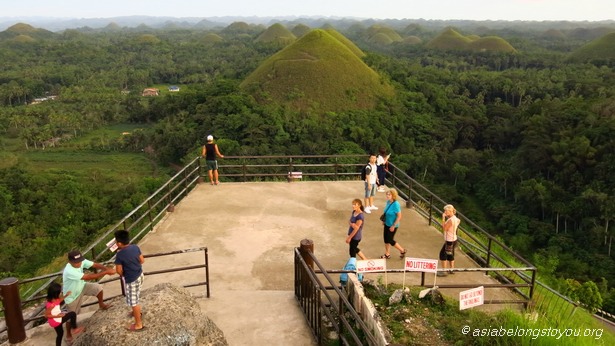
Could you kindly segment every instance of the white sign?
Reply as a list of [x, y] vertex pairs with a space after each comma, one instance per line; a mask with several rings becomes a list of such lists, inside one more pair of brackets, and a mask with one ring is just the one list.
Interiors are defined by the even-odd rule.
[[118, 246], [115, 239], [111, 239], [110, 241], [106, 243], [106, 245], [109, 249], [111, 252], [115, 252], [117, 250]]
[[485, 287], [481, 286], [476, 288], [460, 292], [459, 297], [459, 305], [460, 303], [459, 309], [462, 310], [485, 304], [484, 303], [484, 288]]
[[405, 260], [405, 271], [422, 272], [426, 272], [437, 273], [438, 261], [439, 260], [414, 258], [406, 257]]
[[370, 259], [368, 260], [361, 260], [357, 261], [357, 266], [356, 264], [357, 272], [357, 273], [378, 272], [382, 271], [386, 271], [386, 259]]

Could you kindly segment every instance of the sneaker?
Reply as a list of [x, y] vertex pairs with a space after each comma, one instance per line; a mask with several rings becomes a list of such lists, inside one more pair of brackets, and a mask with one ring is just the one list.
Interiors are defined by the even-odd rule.
[[378, 210], [379, 208], [375, 206], [368, 207], [372, 210]]
[[365, 208], [364, 207], [364, 212], [368, 214], [372, 213], [371, 212], [369, 207]]

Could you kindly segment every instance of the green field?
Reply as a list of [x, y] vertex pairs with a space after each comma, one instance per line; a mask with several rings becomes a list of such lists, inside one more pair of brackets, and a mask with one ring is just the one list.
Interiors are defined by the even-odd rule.
[[29, 147], [28, 151], [18, 139], [3, 137], [2, 141], [4, 150], [0, 152], [0, 169], [11, 167], [18, 163], [34, 172], [52, 171], [57, 173], [66, 172], [77, 177], [86, 177], [94, 175], [102, 175], [112, 179], [125, 180], [148, 176], [157, 176], [162, 173], [153, 159], [148, 158], [144, 152], [129, 152], [113, 150], [95, 150], [90, 147], [92, 143], [96, 144], [102, 141], [106, 142], [123, 137], [122, 133], [131, 132], [137, 129], [142, 129], [146, 126], [139, 124], [121, 124], [101, 128], [79, 137], [60, 143], [58, 147], [42, 149]]

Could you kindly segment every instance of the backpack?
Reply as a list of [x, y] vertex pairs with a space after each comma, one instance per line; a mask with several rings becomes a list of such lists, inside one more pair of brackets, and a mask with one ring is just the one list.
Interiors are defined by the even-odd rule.
[[[356, 262], [357, 262], [356, 258], [349, 258], [349, 259], [342, 270], [356, 270]], [[346, 286], [346, 285], [348, 281], [348, 274], [346, 273], [341, 273], [340, 276], [340, 282], [342, 286]], [[357, 276], [359, 281], [363, 281], [363, 275], [364, 274], [360, 273]]]
[[371, 168], [369, 164], [365, 166], [364, 166], [361, 171], [361, 180], [365, 180], [367, 175], [371, 173]]

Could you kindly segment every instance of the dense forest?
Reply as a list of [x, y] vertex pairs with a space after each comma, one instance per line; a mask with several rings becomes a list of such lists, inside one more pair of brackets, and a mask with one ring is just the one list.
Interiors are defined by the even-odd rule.
[[[303, 154], [363, 154], [384, 146], [391, 152], [394, 163], [456, 205], [460, 211], [500, 238], [540, 268], [540, 278], [578, 300], [581, 285], [597, 287], [602, 299], [593, 305], [615, 312], [615, 251], [613, 247], [615, 200], [615, 62], [610, 49], [599, 48], [600, 54], [575, 58], [574, 52], [614, 31], [615, 27], [553, 26], [533, 30], [502, 26], [491, 28], [473, 25], [453, 28], [464, 35], [498, 36], [515, 50], [501, 51], [431, 48], [426, 44], [446, 29], [403, 23], [387, 28], [403, 39], [373, 39], [385, 24], [345, 23], [335, 28], [367, 54], [361, 59], [396, 89], [393, 97], [381, 99], [374, 108], [345, 111], [294, 110], [274, 102], [262, 102], [240, 87], [241, 82], [265, 60], [283, 48], [290, 40], [266, 42], [256, 39], [268, 28], [239, 22], [218, 29], [138, 28], [70, 29], [55, 33], [20, 23], [0, 33], [0, 156], [4, 161], [0, 166], [0, 230], [4, 245], [0, 249], [0, 271], [4, 275], [29, 274], [66, 249], [67, 243], [86, 244], [88, 235], [115, 221], [159, 183], [155, 178], [109, 190], [108, 185], [72, 178], [68, 172], [30, 170], [25, 153], [36, 151], [129, 152], [142, 154], [164, 167], [180, 165], [196, 155], [205, 135], [214, 133], [226, 155]], [[129, 136], [78, 143], [77, 138], [115, 123], [140, 125]], [[159, 97], [143, 97], [140, 92], [149, 86], [161, 89]], [[181, 92], [166, 92], [169, 85], [181, 86]], [[302, 24], [286, 23], [290, 31]]]

